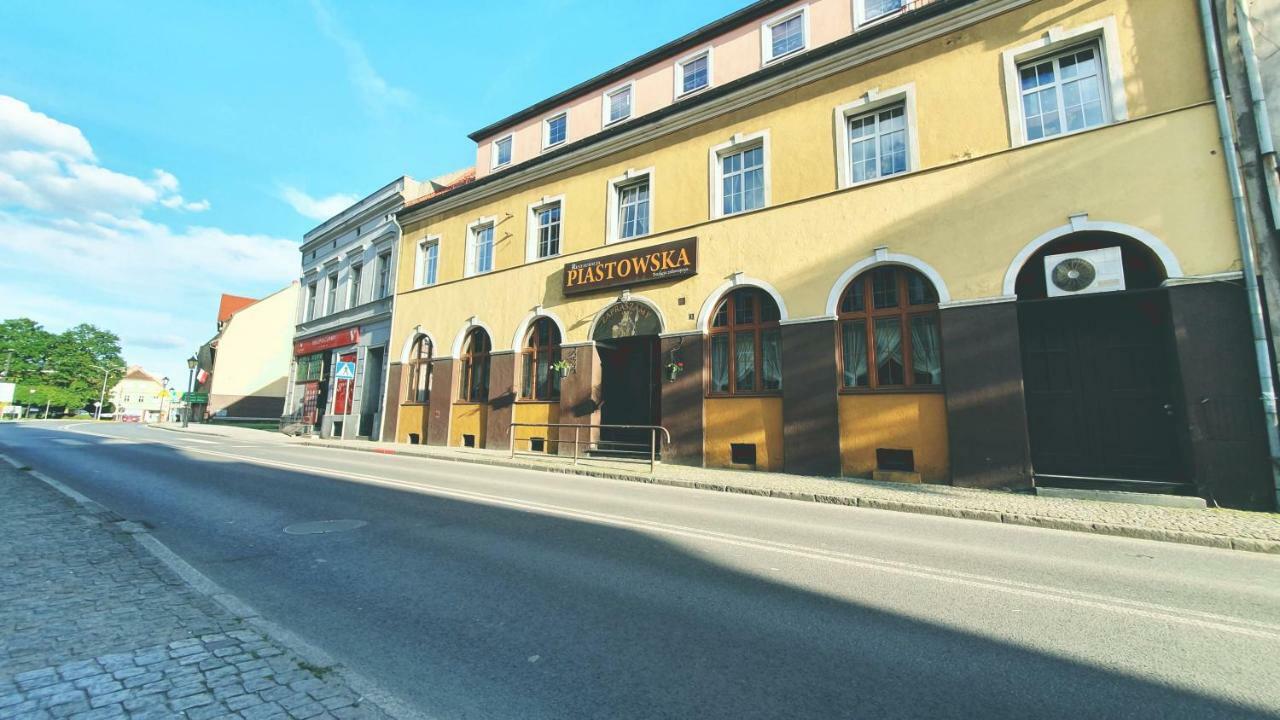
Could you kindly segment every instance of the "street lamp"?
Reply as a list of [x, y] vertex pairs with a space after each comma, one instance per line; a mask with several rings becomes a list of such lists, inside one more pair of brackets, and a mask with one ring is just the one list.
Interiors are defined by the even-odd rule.
[[168, 398], [168, 387], [171, 379], [167, 377], [162, 378], [162, 390], [160, 408], [159, 414], [161, 423], [168, 423], [168, 417], [165, 412], [165, 403]]
[[193, 382], [194, 384], [194, 372], [199, 363], [198, 359], [194, 355], [187, 360], [189, 374], [188, 393], [184, 403], [184, 407], [183, 428], [188, 427], [191, 413], [191, 401], [190, 396], [194, 391]]
[[96, 408], [95, 415], [95, 421], [100, 421], [102, 411], [105, 401], [105, 394], [109, 375], [111, 371], [107, 368], [96, 365], [91, 365], [90, 367], [104, 371], [104, 378], [100, 395], [100, 399]]

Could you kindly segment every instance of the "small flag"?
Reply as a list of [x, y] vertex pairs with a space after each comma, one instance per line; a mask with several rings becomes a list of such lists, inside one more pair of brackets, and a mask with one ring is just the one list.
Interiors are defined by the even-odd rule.
[[197, 372], [196, 378], [197, 382], [202, 384], [206, 382], [209, 377], [209, 373], [202, 368]]

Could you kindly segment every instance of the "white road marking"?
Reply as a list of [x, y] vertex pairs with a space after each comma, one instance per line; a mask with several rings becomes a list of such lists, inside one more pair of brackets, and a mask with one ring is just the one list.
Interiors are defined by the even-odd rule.
[[189, 452], [253, 463], [264, 466], [303, 471], [420, 493], [460, 498], [493, 505], [688, 538], [851, 566], [945, 583], [972, 587], [1040, 600], [1045, 600], [1098, 610], [1132, 615], [1160, 621], [1174, 622], [1199, 628], [1280, 641], [1280, 625], [1242, 618], [1156, 604], [1038, 584], [840, 552], [607, 513], [603, 513], [452, 488], [420, 482], [411, 482], [216, 451], [191, 448]]

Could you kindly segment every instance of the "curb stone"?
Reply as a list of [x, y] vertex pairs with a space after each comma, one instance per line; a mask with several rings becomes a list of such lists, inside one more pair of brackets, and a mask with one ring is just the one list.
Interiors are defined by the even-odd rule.
[[[263, 618], [256, 610], [223, 588], [178, 556], [140, 525], [127, 532], [140, 547], [197, 592], [207, 597], [232, 615], [290, 652], [300, 660], [314, 666], [328, 668], [333, 675], [359, 696], [358, 703], [373, 707], [386, 717], [401, 720], [427, 720], [425, 716], [359, 673], [347, 668], [325, 652], [289, 630]], [[1, 452], [0, 459], [8, 463], [18, 473], [28, 475], [68, 498], [94, 517], [80, 516], [83, 520], [93, 523], [122, 519], [109, 509], [43, 473], [21, 464]], [[194, 640], [179, 641], [172, 645], [198, 643]]]
[[1280, 541], [1077, 520], [1065, 518], [933, 505], [863, 497], [753, 488], [635, 474], [577, 466], [557, 467], [525, 462], [482, 457], [449, 457], [400, 452], [384, 448], [359, 447], [314, 441], [297, 441], [289, 444], [459, 463], [483, 465], [632, 482], [638, 482], [698, 490], [735, 493], [791, 500], [867, 508], [1065, 531], [1069, 531], [1249, 552], [1280, 555]]

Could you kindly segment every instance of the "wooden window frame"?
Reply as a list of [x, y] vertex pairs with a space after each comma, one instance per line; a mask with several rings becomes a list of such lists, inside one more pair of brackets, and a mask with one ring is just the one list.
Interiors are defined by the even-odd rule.
[[[841, 294], [837, 310], [837, 379], [840, 392], [844, 394], [945, 392], [945, 379], [939, 384], [917, 384], [914, 379], [914, 361], [910, 324], [914, 317], [929, 316], [935, 317], [940, 332], [941, 326], [937, 289], [928, 277], [913, 268], [902, 266], [879, 266], [867, 270], [852, 279]], [[875, 356], [875, 320], [883, 318], [897, 318], [901, 324], [902, 332], [903, 384], [881, 385], [878, 377], [879, 371]], [[862, 322], [867, 357], [869, 386], [847, 386], [844, 381], [845, 375], [844, 339], [845, 325], [850, 322]], [[876, 309], [874, 305], [874, 273], [893, 270], [899, 304], [893, 307]], [[911, 305], [908, 287], [908, 277], [916, 274], [933, 292], [932, 302]], [[846, 299], [859, 280], [863, 280], [863, 311], [845, 311]]]
[[[539, 386], [536, 380], [537, 364], [540, 358], [546, 357], [549, 365], [560, 360], [562, 338], [559, 329], [549, 317], [538, 317], [532, 324], [527, 334], [521, 356], [521, 366], [520, 401], [527, 402], [559, 403], [560, 397], [560, 389], [555, 381], [555, 371], [549, 367], [545, 388]], [[531, 382], [529, 376], [530, 372], [535, 373]], [[532, 394], [529, 394], [526, 385], [532, 388]]]
[[[763, 389], [763, 338], [766, 331], [778, 329], [780, 342], [780, 320], [763, 321], [761, 310], [766, 299], [773, 304], [776, 312], [780, 316], [780, 308], [770, 294], [757, 287], [745, 287], [731, 291], [717, 304], [710, 317], [706, 347], [707, 386], [706, 395], [710, 398], [745, 397], [781, 397], [783, 388]], [[754, 336], [754, 389], [740, 391], [737, 387], [737, 359], [736, 346], [737, 336], [748, 332]], [[729, 387], [727, 391], [714, 389], [714, 371], [712, 350], [715, 336], [728, 336], [728, 373]], [[751, 298], [753, 305], [753, 322], [740, 324], [736, 320], [737, 303], [742, 298]], [[718, 327], [714, 324], [722, 308], [727, 312], [727, 325]]]
[[[473, 328], [468, 332], [464, 342], [464, 352], [461, 358], [462, 367], [459, 402], [469, 404], [479, 404], [488, 402], [489, 374], [492, 349], [492, 342], [487, 332], [482, 328]], [[479, 363], [484, 365], [485, 380], [484, 385], [485, 397], [478, 399], [471, 397], [472, 381]], [[484, 350], [476, 350], [476, 343], [477, 339], [483, 339], [484, 345]]]
[[[430, 405], [431, 376], [434, 360], [434, 348], [429, 338], [425, 335], [421, 335], [416, 338], [412, 347], [409, 364], [409, 377], [406, 405]], [[428, 370], [425, 380], [426, 388], [419, 388], [419, 374], [424, 364]], [[420, 390], [425, 390], [425, 397], [419, 400]]]

